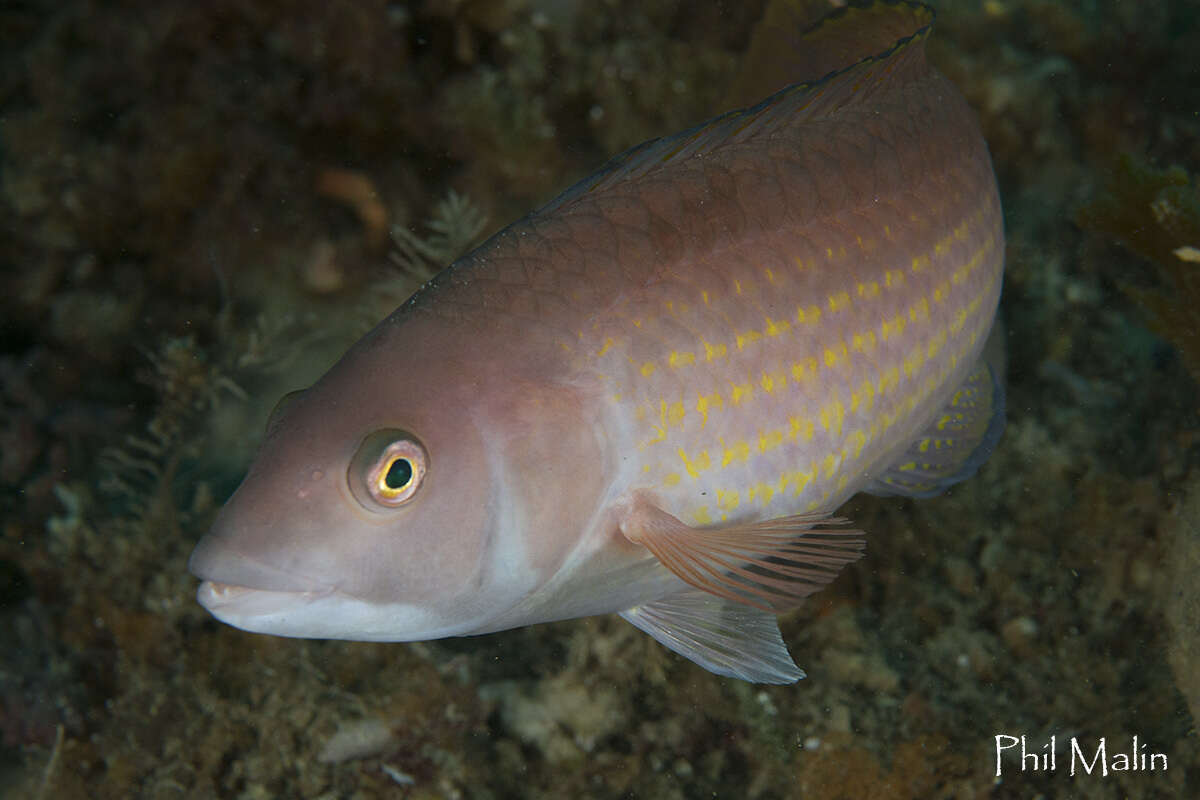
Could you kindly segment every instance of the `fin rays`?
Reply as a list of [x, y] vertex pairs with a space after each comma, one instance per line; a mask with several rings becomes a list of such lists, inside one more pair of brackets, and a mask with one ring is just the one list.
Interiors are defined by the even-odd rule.
[[917, 437], [912, 446], [901, 455], [897, 463], [887, 469], [866, 487], [866, 491], [879, 496], [899, 495], [928, 498], [973, 475], [986, 460], [1001, 438], [1005, 422], [1005, 399], [1002, 381], [990, 364], [982, 358], [945, 407], [942, 414]]
[[865, 544], [862, 531], [839, 527], [849, 522], [821, 514], [806, 514], [724, 528], [699, 529], [690, 527], [644, 500], [638, 500], [630, 519], [621, 527], [628, 539], [646, 547], [666, 567], [691, 586], [727, 600], [776, 614], [798, 606], [802, 599], [832, 581], [843, 567], [861, 557]]
[[695, 589], [688, 589], [657, 601], [637, 606], [622, 612], [621, 616], [669, 649], [717, 674], [759, 683], [781, 684], [792, 683], [804, 677], [805, 673], [795, 665], [783, 642], [775, 619], [772, 614]]

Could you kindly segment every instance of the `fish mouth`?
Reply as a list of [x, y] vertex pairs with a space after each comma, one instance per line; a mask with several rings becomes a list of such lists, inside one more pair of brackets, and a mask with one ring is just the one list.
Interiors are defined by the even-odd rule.
[[333, 587], [312, 591], [274, 591], [204, 580], [198, 589], [197, 600], [217, 620], [244, 631], [292, 638], [370, 641], [415, 641], [469, 633], [472, 629], [469, 624], [447, 624], [421, 608], [402, 603], [371, 604]]
[[294, 595], [310, 592], [326, 592], [334, 587], [316, 577], [287, 566], [276, 566], [274, 562], [281, 562], [285, 559], [263, 558], [251, 555], [232, 545], [229, 538], [209, 532], [197, 545], [188, 561], [188, 570], [203, 581], [225, 590], [221, 593], [231, 596], [237, 593], [230, 590], [259, 591]]
[[243, 621], [252, 618], [278, 614], [292, 610], [328, 596], [335, 591], [333, 587], [324, 587], [313, 590], [286, 591], [263, 589], [203, 579], [197, 591], [197, 602], [220, 620], [234, 624], [233, 620]]
[[334, 593], [336, 587], [312, 576], [276, 566], [233, 547], [227, 538], [211, 533], [201, 539], [189, 560], [188, 569], [202, 581], [197, 591], [197, 601], [219, 620], [240, 628], [253, 628], [252, 620], [262, 620], [292, 613]]

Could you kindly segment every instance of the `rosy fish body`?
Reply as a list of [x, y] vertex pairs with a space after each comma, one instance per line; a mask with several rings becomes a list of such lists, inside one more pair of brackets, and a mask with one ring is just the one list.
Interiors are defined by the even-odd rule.
[[779, 635], [774, 616], [829, 581], [863, 550], [863, 534], [829, 515], [854, 492], [930, 495], [974, 472], [998, 438], [1003, 418], [999, 386], [981, 354], [995, 315], [1004, 265], [1001, 211], [990, 159], [971, 112], [955, 89], [923, 56], [933, 12], [915, 3], [877, 3], [834, 14], [805, 34], [806, 58], [852, 52], [858, 25], [867, 57], [812, 84], [792, 85], [751, 108], [635, 149], [448, 268], [350, 350], [327, 375], [276, 414], [250, 473], [191, 557], [201, 602], [220, 619], [247, 630], [290, 636], [411, 641], [488, 632], [550, 620], [615, 612], [713, 672], [767, 683], [802, 678]]

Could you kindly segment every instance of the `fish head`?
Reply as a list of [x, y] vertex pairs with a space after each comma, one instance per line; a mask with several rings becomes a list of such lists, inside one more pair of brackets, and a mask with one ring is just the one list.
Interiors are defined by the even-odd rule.
[[475, 632], [534, 593], [562, 561], [570, 544], [542, 533], [563, 530], [555, 514], [572, 513], [594, 501], [597, 483], [553, 463], [565, 441], [580, 440], [587, 472], [597, 464], [596, 439], [581, 429], [572, 402], [537, 403], [489, 359], [474, 370], [436, 347], [403, 348], [416, 326], [387, 323], [356, 346], [311, 388], [281, 403], [269, 422], [265, 439], [245, 478], [190, 557], [189, 569], [202, 580], [197, 600], [219, 619], [244, 630], [287, 636], [382, 641], [412, 641]]

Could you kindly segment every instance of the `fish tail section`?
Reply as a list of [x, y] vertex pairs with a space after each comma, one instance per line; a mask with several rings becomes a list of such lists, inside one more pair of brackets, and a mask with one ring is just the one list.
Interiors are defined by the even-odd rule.
[[739, 603], [735, 603], [702, 591], [689, 589], [651, 603], [640, 605], [622, 612], [621, 616], [664, 646], [717, 674], [757, 683], [788, 684], [805, 677], [805, 673], [795, 665], [783, 641], [774, 615]]
[[878, 496], [930, 497], [972, 476], [987, 459], [1001, 438], [1005, 424], [1005, 401], [1001, 375], [986, 360], [981, 359], [941, 412], [904, 452], [898, 461], [870, 483], [864, 490]]
[[798, 606], [802, 599], [831, 582], [845, 565], [859, 559], [866, 545], [862, 532], [844, 527], [847, 521], [822, 514], [803, 514], [765, 521], [712, 528], [693, 528], [641, 498], [620, 526], [626, 538], [647, 548], [668, 569], [691, 586], [727, 600], [775, 614]]

